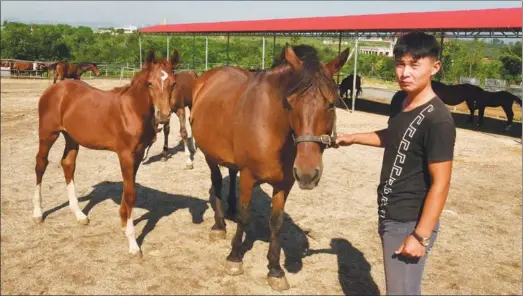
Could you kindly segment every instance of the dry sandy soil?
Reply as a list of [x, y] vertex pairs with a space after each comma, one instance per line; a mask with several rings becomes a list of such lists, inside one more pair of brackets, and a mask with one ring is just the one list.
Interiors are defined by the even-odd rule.
[[[129, 259], [127, 239], [121, 231], [118, 211], [122, 187], [119, 165], [115, 153], [80, 149], [75, 178], [81, 207], [92, 222], [87, 226], [77, 224], [68, 207], [66, 189], [60, 162], [64, 145], [63, 136], [56, 142], [50, 153], [50, 162], [43, 180], [43, 205], [46, 218], [42, 225], [35, 224], [31, 218], [35, 177], [34, 168], [37, 149], [37, 100], [49, 81], [1, 79], [1, 291], [5, 294], [280, 294], [271, 290], [266, 281], [269, 228], [268, 221], [271, 187], [264, 185], [255, 189], [248, 237], [254, 240], [252, 248], [244, 257], [244, 274], [236, 277], [225, 274], [223, 268], [235, 227], [234, 222], [228, 221], [227, 240], [210, 243], [208, 237], [214, 216], [207, 199], [211, 176], [200, 151], [196, 155], [193, 170], [184, 170], [185, 154], [174, 148], [180, 140], [177, 117], [173, 116], [169, 142], [173, 156], [166, 162], [158, 161], [164, 134], [159, 134], [146, 162], [138, 171], [138, 198], [134, 213], [138, 241], [144, 253], [142, 260]], [[423, 283], [423, 294], [521, 294], [522, 170], [521, 123], [517, 134], [488, 133], [458, 127], [451, 191], [441, 221], [441, 231], [428, 263]], [[281, 294], [340, 294], [385, 293], [385, 285], [379, 237], [377, 231], [376, 188], [383, 150], [360, 146], [341, 149], [328, 149], [324, 154], [325, 171], [319, 187], [312, 191], [301, 191], [296, 185], [288, 199], [283, 235], [282, 265], [292, 288]], [[379, 114], [361, 111], [350, 113], [341, 109], [338, 113], [338, 131], [343, 132], [367, 131], [384, 127], [388, 118]], [[121, 85], [118, 80], [87, 80], [95, 86], [106, 90]], [[228, 188], [227, 180], [222, 191], [225, 197]]]

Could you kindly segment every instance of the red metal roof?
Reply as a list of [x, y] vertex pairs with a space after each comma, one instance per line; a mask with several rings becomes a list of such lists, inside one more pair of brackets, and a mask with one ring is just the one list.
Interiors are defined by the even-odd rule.
[[355, 31], [361, 32], [370, 31], [383, 31], [423, 30], [437, 31], [491, 29], [502, 30], [522, 29], [522, 8], [503, 8], [501, 9], [467, 10], [453, 11], [421, 12], [362, 15], [322, 17], [277, 19], [265, 20], [238, 21], [180, 24], [173, 24], [157, 25], [140, 29], [139, 33], [191, 33], [244, 32], [290, 32]]

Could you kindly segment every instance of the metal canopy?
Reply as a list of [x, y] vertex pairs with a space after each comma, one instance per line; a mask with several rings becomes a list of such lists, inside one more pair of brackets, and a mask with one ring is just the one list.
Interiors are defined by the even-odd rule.
[[521, 38], [522, 20], [522, 8], [505, 8], [503, 9], [463, 10], [453, 11], [419, 12], [365, 15], [334, 16], [330, 17], [295, 18], [264, 20], [217, 22], [181, 24], [171, 24], [157, 25], [140, 29], [138, 33], [145, 34], [208, 35], [218, 35], [259, 36], [264, 35], [287, 36], [322, 37], [339, 37], [341, 33], [344, 38], [367, 37], [397, 37], [407, 32], [418, 30], [439, 35], [443, 34], [445, 38]]

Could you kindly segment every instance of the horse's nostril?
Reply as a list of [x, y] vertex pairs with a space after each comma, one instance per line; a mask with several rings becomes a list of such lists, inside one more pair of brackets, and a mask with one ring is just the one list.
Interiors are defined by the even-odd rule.
[[300, 181], [298, 174], [297, 169], [295, 166], [293, 169], [294, 176], [297, 181]]
[[319, 176], [319, 169], [314, 169], [313, 172], [313, 174], [311, 178], [311, 182], [312, 181], [318, 180], [317, 179]]

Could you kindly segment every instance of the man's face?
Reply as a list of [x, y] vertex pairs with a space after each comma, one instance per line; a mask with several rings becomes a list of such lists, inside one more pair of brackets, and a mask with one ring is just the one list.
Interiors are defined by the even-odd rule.
[[434, 75], [440, 70], [440, 61], [430, 57], [425, 57], [414, 60], [410, 55], [406, 55], [403, 57], [396, 60], [395, 69], [396, 78], [401, 89], [408, 92], [418, 91], [425, 87], [430, 81], [433, 75]]

